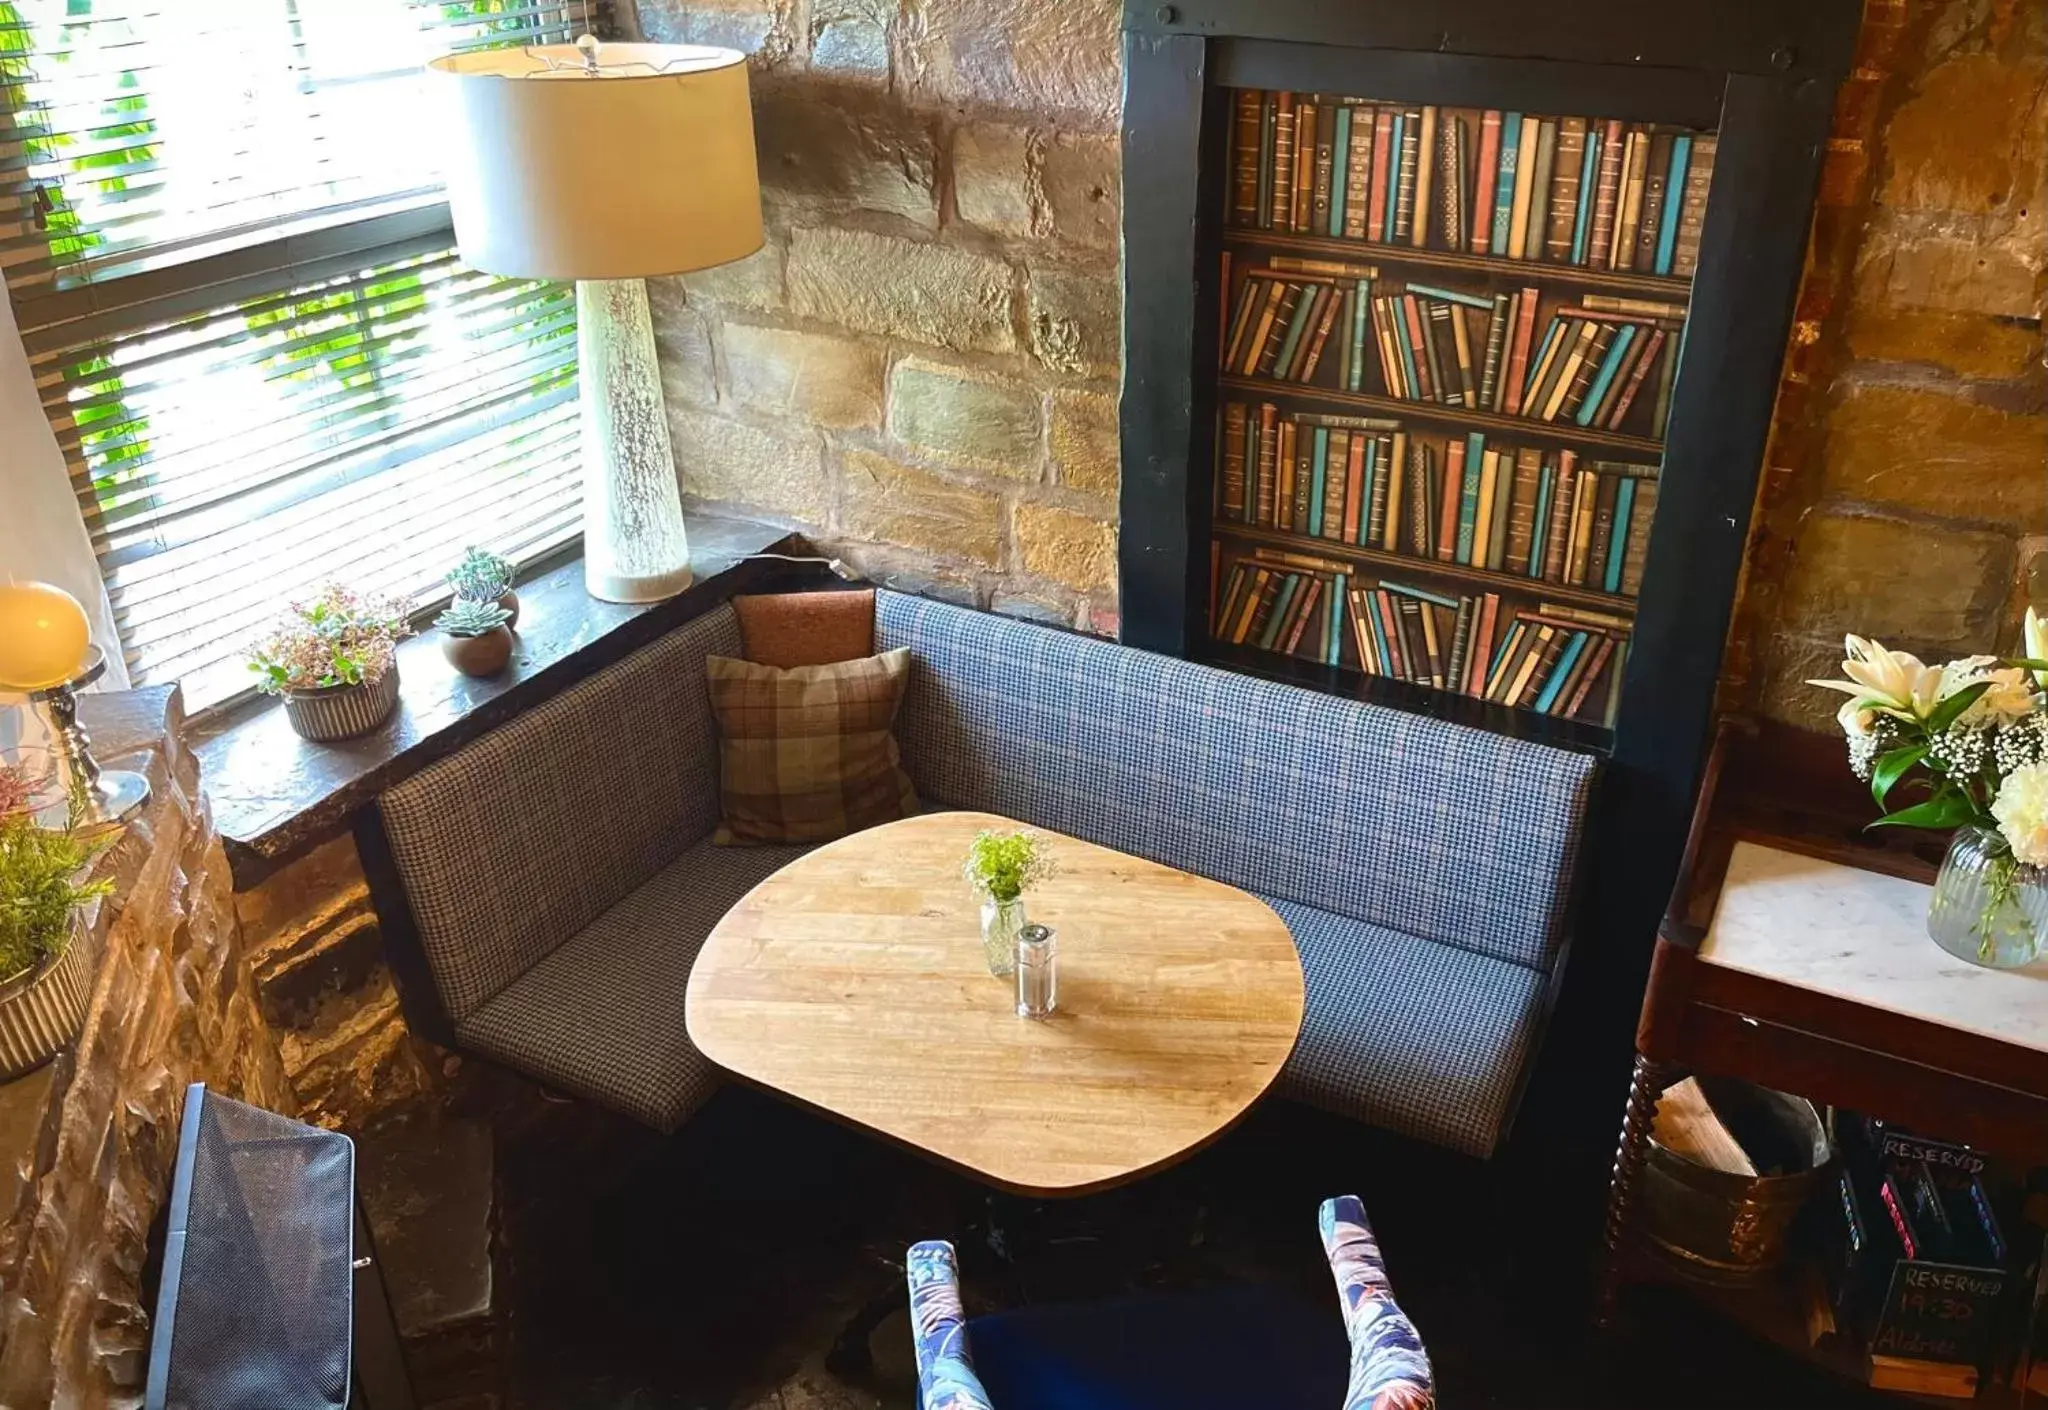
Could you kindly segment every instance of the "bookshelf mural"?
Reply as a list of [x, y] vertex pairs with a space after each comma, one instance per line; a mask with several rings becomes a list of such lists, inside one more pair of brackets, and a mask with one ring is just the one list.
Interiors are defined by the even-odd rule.
[[1380, 103], [1345, 96], [1236, 89], [1230, 95], [1210, 612], [1212, 638], [1611, 728], [1656, 504], [1663, 442], [1716, 150], [1713, 134], [1588, 117]]

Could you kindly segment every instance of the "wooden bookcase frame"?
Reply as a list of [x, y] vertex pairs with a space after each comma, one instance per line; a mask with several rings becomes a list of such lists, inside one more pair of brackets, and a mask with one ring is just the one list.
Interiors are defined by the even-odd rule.
[[[1120, 555], [1122, 639], [1135, 646], [1603, 754], [1607, 760], [1590, 838], [1580, 924], [1636, 937], [1598, 982], [1631, 1013], [1647, 966], [1648, 945], [1675, 875], [1707, 748], [1717, 681], [1791, 322], [1836, 89], [1850, 65], [1862, 12], [1858, 0], [1730, 0], [1699, 7], [1642, 6], [1630, 0], [1552, 0], [1539, 6], [1468, 0], [1373, 6], [1353, 0], [1126, 0], [1123, 171], [1125, 318]], [[1338, 92], [1375, 101], [1571, 113], [1718, 130], [1719, 148], [1664, 449], [1662, 483], [1614, 730], [1608, 731], [1310, 662], [1209, 641], [1207, 627], [1217, 406], [1218, 287], [1232, 87]]]

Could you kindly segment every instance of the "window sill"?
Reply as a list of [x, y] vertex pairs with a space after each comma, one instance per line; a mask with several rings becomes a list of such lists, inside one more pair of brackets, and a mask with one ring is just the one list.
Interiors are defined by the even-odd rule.
[[313, 744], [292, 733], [280, 703], [266, 696], [198, 722], [190, 737], [238, 889], [245, 889], [304, 852], [349, 830], [355, 813], [375, 796], [466, 743], [739, 592], [768, 587], [789, 576], [790, 564], [745, 560], [760, 552], [808, 553], [808, 545], [789, 531], [749, 521], [690, 518], [688, 525], [695, 582], [680, 595], [653, 605], [602, 603], [585, 593], [580, 557], [519, 585], [521, 614], [513, 663], [501, 675], [487, 679], [466, 678], [447, 664], [431, 628], [400, 646], [401, 704], [390, 722], [366, 737], [330, 744]]

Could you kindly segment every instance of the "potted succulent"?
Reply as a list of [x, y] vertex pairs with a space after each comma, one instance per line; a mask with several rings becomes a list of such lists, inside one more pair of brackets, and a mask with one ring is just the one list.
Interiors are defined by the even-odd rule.
[[112, 889], [112, 880], [90, 877], [91, 864], [115, 837], [112, 831], [90, 837], [76, 830], [77, 810], [74, 806], [70, 825], [57, 829], [41, 827], [26, 808], [0, 814], [0, 1080], [10, 1080], [36, 1068], [77, 1037], [82, 1026], [91, 985], [91, 946], [84, 941], [92, 903]]
[[982, 938], [990, 972], [999, 978], [1014, 973], [1018, 935], [1027, 922], [1023, 900], [1024, 891], [1055, 874], [1055, 865], [1040, 837], [1028, 831], [1005, 833], [980, 831], [971, 845], [962, 872], [983, 899], [980, 915]]
[[458, 599], [435, 620], [443, 633], [442, 650], [445, 658], [460, 672], [471, 677], [486, 677], [499, 674], [509, 662], [513, 646], [513, 637], [509, 627], [511, 612], [494, 602]]
[[293, 731], [312, 741], [348, 739], [376, 729], [390, 717], [398, 701], [397, 642], [411, 633], [404, 599], [361, 595], [339, 585], [328, 585], [309, 601], [295, 602], [267, 635], [250, 649], [250, 665], [263, 692], [282, 696]]
[[519, 599], [511, 586], [515, 567], [509, 559], [473, 546], [465, 549], [464, 556], [447, 575], [447, 582], [456, 602], [494, 603], [507, 611], [506, 627], [516, 627], [519, 614]]

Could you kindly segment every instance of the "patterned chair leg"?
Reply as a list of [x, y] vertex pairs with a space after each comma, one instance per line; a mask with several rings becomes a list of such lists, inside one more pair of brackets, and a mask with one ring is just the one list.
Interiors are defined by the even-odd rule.
[[1638, 1054], [1635, 1062], [1612, 1174], [1604, 1246], [1595, 1317], [1596, 1325], [1605, 1329], [1613, 1320], [1621, 1277], [1621, 1264], [1633, 1209], [1636, 1188], [1648, 1151], [1657, 1103], [1668, 1080], [1668, 1066]]

